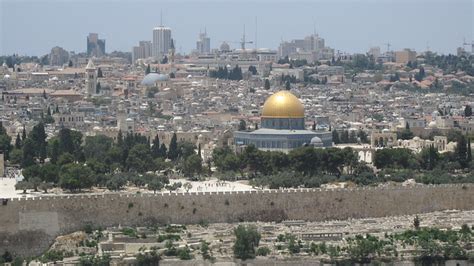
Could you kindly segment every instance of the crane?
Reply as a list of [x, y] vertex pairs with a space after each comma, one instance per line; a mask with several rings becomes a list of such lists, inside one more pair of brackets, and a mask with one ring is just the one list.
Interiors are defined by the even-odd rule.
[[242, 50], [245, 51], [245, 45], [248, 44], [253, 44], [253, 41], [248, 41], [246, 40], [245, 29], [245, 24], [244, 27], [243, 35], [240, 41], [225, 41], [228, 43], [239, 43], [241, 47]]

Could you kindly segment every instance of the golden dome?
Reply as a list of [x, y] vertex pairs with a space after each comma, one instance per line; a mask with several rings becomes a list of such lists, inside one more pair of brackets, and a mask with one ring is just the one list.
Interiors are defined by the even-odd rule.
[[261, 118], [304, 118], [304, 107], [297, 97], [288, 91], [279, 91], [268, 98], [265, 102], [263, 106]]

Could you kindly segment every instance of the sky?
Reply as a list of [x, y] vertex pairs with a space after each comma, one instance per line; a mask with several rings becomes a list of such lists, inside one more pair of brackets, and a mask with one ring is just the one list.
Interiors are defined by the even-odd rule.
[[[106, 51], [129, 51], [141, 40], [152, 40], [152, 28], [159, 25], [161, 12], [164, 25], [172, 28], [172, 36], [175, 40], [177, 52], [188, 53], [194, 48], [199, 32], [206, 29], [211, 41], [211, 48], [217, 48], [223, 41], [236, 42], [240, 40], [245, 25], [247, 40], [255, 41], [255, 32], [257, 32], [257, 47], [277, 49], [281, 40], [289, 40], [303, 37], [316, 32], [326, 40], [326, 45], [338, 50], [351, 53], [368, 51], [370, 47], [379, 46], [384, 52], [387, 48], [386, 43], [391, 43], [391, 50], [399, 50], [409, 48], [421, 51], [431, 50], [440, 53], [455, 53], [457, 47], [461, 46], [464, 39], [470, 43], [474, 38], [474, 0], [288, 0], [173, 0], [102, 0], [0, 0], [0, 55], [14, 54], [39, 56], [49, 53], [52, 47], [59, 46], [69, 51], [82, 52], [86, 51], [86, 38], [89, 32], [98, 33], [100, 38], [106, 39]], [[237, 48], [239, 43], [230, 43], [232, 48]]]

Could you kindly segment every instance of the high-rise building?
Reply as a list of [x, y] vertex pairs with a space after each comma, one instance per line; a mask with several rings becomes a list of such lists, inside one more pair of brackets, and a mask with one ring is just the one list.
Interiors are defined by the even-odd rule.
[[200, 33], [199, 36], [198, 40], [196, 43], [196, 49], [199, 54], [209, 54], [210, 52], [210, 39], [207, 35], [207, 33], [205, 30], [204, 33]]
[[151, 57], [152, 55], [152, 45], [151, 41], [140, 41], [138, 46], [134, 46], [132, 50], [132, 62], [134, 62], [138, 59], [142, 59]]
[[68, 62], [69, 58], [69, 54], [67, 51], [60, 47], [57, 46], [52, 48], [49, 57], [50, 61], [50, 65], [58, 66], [62, 66], [64, 64]]
[[89, 33], [88, 37], [87, 38], [87, 54], [90, 56], [94, 56], [98, 57], [106, 55], [105, 54], [105, 39], [99, 39], [99, 37], [97, 33]]
[[165, 55], [168, 53], [170, 47], [171, 41], [171, 28], [166, 27], [162, 26], [160, 26], [153, 29], [152, 53], [152, 56], [158, 59], [160, 59]]

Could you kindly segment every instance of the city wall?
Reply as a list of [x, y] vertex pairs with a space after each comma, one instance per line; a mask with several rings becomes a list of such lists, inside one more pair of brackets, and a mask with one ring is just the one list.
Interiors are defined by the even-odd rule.
[[50, 196], [27, 198], [0, 199], [0, 254], [6, 250], [22, 256], [37, 255], [45, 251], [57, 235], [64, 234], [83, 229], [86, 224], [104, 227], [110, 226], [145, 225], [156, 223], [181, 223], [186, 224], [204, 222], [277, 221], [294, 219], [312, 221], [372, 217], [379, 217], [423, 213], [448, 209], [469, 210], [474, 209], [474, 185], [448, 185], [380, 188], [366, 187], [362, 188], [326, 190], [322, 189], [300, 189], [235, 192], [218, 192], [135, 194], [116, 193], [95, 195], [96, 194], [83, 194], [63, 196]]

